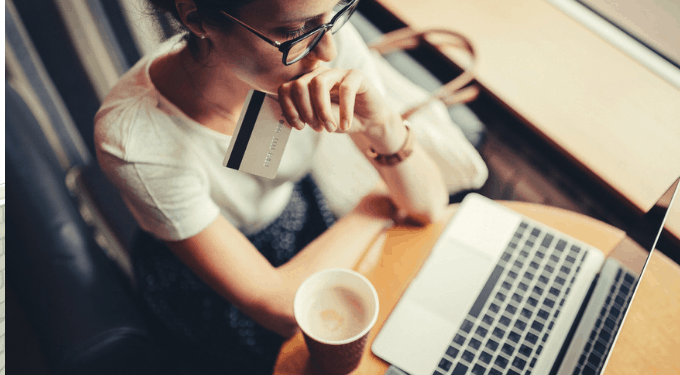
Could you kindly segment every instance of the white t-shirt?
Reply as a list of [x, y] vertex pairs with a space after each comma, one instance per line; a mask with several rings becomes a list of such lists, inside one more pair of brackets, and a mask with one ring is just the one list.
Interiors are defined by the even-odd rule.
[[[334, 136], [315, 132], [308, 127], [301, 131], [293, 129], [276, 178], [272, 180], [223, 167], [222, 163], [231, 137], [204, 127], [187, 116], [157, 91], [150, 78], [149, 69], [154, 59], [186, 46], [179, 35], [161, 44], [156, 52], [143, 58], [125, 74], [108, 95], [95, 118], [95, 139], [97, 158], [105, 174], [119, 190], [127, 206], [142, 228], [163, 240], [180, 240], [193, 236], [207, 227], [220, 214], [246, 234], [257, 232], [279, 216], [289, 202], [294, 183], [310, 171], [313, 156], [321, 137]], [[338, 53], [337, 58], [328, 66], [346, 69], [361, 69], [382, 92], [383, 88], [367, 47], [354, 28], [349, 23], [334, 36]]]

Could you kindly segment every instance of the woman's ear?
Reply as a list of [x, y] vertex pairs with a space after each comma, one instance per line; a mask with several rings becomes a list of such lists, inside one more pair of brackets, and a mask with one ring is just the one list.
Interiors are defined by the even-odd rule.
[[206, 34], [201, 17], [195, 4], [192, 0], [175, 0], [175, 6], [176, 6], [181, 20], [184, 25], [194, 34], [200, 37]]

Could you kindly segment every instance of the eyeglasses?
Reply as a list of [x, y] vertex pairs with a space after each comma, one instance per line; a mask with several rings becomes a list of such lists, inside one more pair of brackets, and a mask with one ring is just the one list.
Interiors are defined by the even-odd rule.
[[349, 4], [344, 7], [334, 15], [330, 23], [323, 24], [304, 34], [293, 39], [283, 42], [273, 41], [260, 32], [225, 12], [219, 11], [224, 15], [271, 45], [278, 48], [279, 51], [283, 53], [282, 61], [286, 66], [294, 64], [306, 56], [319, 42], [324, 36], [326, 31], [330, 30], [332, 34], [336, 33], [347, 21], [355, 11], [359, 0], [351, 0]]

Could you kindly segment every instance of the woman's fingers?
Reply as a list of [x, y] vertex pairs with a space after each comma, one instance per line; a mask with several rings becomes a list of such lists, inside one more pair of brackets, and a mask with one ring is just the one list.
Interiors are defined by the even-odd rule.
[[[279, 89], [279, 102], [289, 123], [299, 129], [297, 122], [309, 124], [316, 131], [326, 130], [330, 132], [339, 131], [347, 131], [351, 126], [353, 120], [357, 93], [362, 89], [364, 81], [364, 77], [359, 71], [351, 70], [327, 69], [329, 70], [317, 70], [301, 77], [296, 80], [283, 84]], [[337, 101], [339, 105], [339, 118], [334, 113], [332, 101]]]
[[[309, 83], [310, 97], [316, 116], [324, 125], [328, 131], [346, 131], [350, 128], [352, 120], [354, 116], [354, 108], [357, 93], [363, 85], [363, 75], [359, 72], [355, 70], [328, 70], [313, 77]], [[340, 114], [338, 119], [337, 111], [333, 111], [332, 101], [331, 97], [335, 98], [340, 108]]]
[[316, 131], [321, 131], [323, 128], [317, 119], [310, 99], [310, 93], [308, 87], [308, 81], [301, 78], [295, 81], [290, 82], [291, 88], [291, 94], [290, 96], [302, 120]]
[[338, 92], [340, 112], [340, 120], [339, 129], [344, 132], [348, 131], [351, 127], [354, 116], [354, 107], [357, 93], [361, 87], [363, 79], [362, 75], [351, 69], [338, 86]]
[[281, 85], [278, 90], [278, 99], [285, 118], [289, 124], [299, 130], [303, 129], [305, 125], [300, 116], [290, 95], [290, 85]]
[[309, 84], [310, 95], [310, 99], [316, 115], [319, 120], [329, 132], [333, 132], [338, 128], [338, 124], [332, 110], [331, 99], [331, 90], [335, 85], [338, 79], [342, 79], [342, 72], [335, 70], [329, 70], [314, 77]]

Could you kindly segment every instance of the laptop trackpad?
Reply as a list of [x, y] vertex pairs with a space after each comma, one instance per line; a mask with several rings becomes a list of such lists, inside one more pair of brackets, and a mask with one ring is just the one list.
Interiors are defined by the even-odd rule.
[[[436, 366], [451, 340], [479, 294], [495, 265], [487, 256], [451, 239], [443, 238], [441, 242], [433, 249], [433, 253], [415, 278], [381, 330], [372, 348], [375, 354], [393, 364], [396, 360], [402, 369], [413, 374], [430, 373]], [[434, 255], [435, 251], [444, 253]]]
[[453, 322], [461, 322], [484, 285], [489, 275], [493, 269], [494, 263], [485, 256], [474, 250], [453, 240], [444, 238], [439, 250], [447, 253], [431, 257], [422, 270], [412, 283], [405, 295], [406, 298]]

